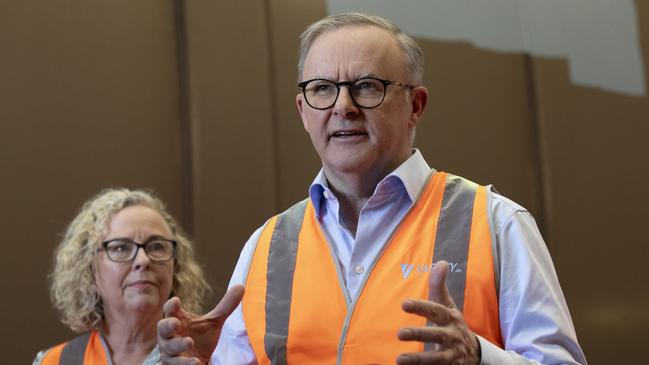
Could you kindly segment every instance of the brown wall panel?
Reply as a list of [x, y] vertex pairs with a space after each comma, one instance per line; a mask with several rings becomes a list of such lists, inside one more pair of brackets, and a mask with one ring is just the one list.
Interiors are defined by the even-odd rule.
[[[569, 70], [567, 62], [547, 59], [534, 59], [534, 67], [537, 84], [541, 149], [545, 163], [543, 172], [548, 188], [545, 196], [548, 215], [548, 227], [552, 240], [551, 250], [582, 346], [591, 365], [621, 363], [640, 363], [645, 356], [642, 344], [649, 324], [649, 293], [646, 289], [649, 278], [646, 267], [649, 256], [648, 241], [645, 233], [647, 218], [646, 207], [649, 202], [644, 186], [649, 177], [647, 162], [649, 147], [646, 140], [649, 135], [649, 96], [626, 96], [597, 89], [577, 86], [568, 81]], [[640, 41], [646, 72], [649, 68], [649, 3], [636, 0], [638, 14]], [[645, 75], [646, 90], [649, 90], [649, 81]]]
[[214, 306], [227, 284], [241, 249], [251, 233], [275, 212], [276, 201], [275, 152], [273, 110], [270, 100], [271, 91], [265, 7], [263, 2], [255, 1], [221, 2], [213, 1], [185, 1], [187, 47], [187, 59], [192, 162], [194, 236], [206, 264], [209, 282], [215, 288], [215, 296], [209, 303]]
[[[592, 364], [633, 363], [644, 356], [641, 341], [649, 325], [649, 293], [646, 289], [649, 278], [646, 267], [649, 256], [648, 241], [644, 234], [648, 217], [645, 208], [649, 202], [644, 186], [649, 177], [647, 166], [649, 126], [649, 97], [631, 97], [573, 85], [569, 81], [567, 64], [561, 61], [537, 59], [534, 63], [538, 82], [541, 130], [547, 182], [548, 227], [552, 238], [551, 251], [584, 350]], [[643, 49], [649, 50], [648, 33], [644, 27]]]
[[179, 148], [175, 32], [171, 2], [155, 1], [121, 1], [105, 2], [83, 1], [52, 2], [20, 1], [0, 4], [0, 44], [2, 48], [0, 62], [0, 172], [2, 182], [0, 219], [5, 249], [0, 269], [2, 328], [0, 332], [6, 351], [2, 363], [19, 364], [30, 363], [37, 351], [68, 339], [72, 333], [61, 325], [49, 301], [46, 276], [51, 267], [53, 250], [66, 226], [86, 199], [108, 186], [151, 187], [167, 202], [172, 212], [178, 215], [183, 211], [180, 168], [182, 156]]

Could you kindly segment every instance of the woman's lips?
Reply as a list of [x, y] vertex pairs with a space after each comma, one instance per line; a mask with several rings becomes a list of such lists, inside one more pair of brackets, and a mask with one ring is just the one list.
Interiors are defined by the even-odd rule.
[[139, 288], [149, 286], [154, 286], [156, 285], [154, 282], [146, 280], [139, 280], [127, 284], [127, 287], [134, 287]]

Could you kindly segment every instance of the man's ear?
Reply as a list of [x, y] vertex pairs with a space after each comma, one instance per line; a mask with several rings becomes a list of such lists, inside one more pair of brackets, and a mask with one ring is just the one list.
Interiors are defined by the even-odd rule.
[[306, 123], [304, 115], [304, 106], [305, 102], [303, 96], [303, 94], [299, 93], [296, 96], [296, 105], [305, 129], [306, 131]]
[[411, 106], [412, 108], [410, 118], [409, 127], [415, 127], [418, 121], [422, 115], [425, 109], [427, 102], [428, 95], [428, 91], [426, 87], [422, 86], [418, 86], [411, 90], [411, 98], [412, 96]]

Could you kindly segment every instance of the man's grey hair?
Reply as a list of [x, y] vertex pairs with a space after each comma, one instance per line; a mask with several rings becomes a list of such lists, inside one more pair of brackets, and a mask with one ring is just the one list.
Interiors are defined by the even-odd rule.
[[404, 54], [405, 62], [409, 77], [408, 82], [415, 86], [421, 85], [423, 81], [424, 63], [423, 51], [413, 38], [404, 33], [399, 27], [387, 19], [377, 16], [360, 13], [343, 13], [329, 16], [309, 26], [300, 36], [300, 45], [298, 69], [298, 80], [301, 80], [306, 57], [312, 45], [318, 37], [327, 32], [345, 27], [356, 26], [374, 26], [385, 30], [394, 35], [398, 43]]

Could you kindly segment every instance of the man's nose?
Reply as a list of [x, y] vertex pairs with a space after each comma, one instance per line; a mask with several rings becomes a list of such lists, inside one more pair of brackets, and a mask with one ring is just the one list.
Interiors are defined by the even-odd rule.
[[349, 88], [349, 86], [341, 86], [338, 97], [334, 105], [333, 110], [334, 114], [338, 115], [345, 118], [349, 118], [358, 114], [359, 113], [359, 109], [352, 98]]

